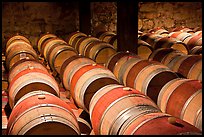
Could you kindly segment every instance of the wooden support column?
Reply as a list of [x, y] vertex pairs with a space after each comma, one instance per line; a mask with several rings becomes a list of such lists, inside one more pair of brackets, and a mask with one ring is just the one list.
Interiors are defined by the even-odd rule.
[[127, 50], [131, 52], [137, 53], [137, 49], [138, 31], [138, 5], [137, 1], [133, 0], [130, 0], [126, 1], [118, 1], [117, 4], [117, 39], [118, 51], [127, 51]]
[[84, 33], [88, 35], [92, 34], [91, 33], [91, 14], [90, 3], [91, 5], [90, 1], [79, 1], [79, 30]]

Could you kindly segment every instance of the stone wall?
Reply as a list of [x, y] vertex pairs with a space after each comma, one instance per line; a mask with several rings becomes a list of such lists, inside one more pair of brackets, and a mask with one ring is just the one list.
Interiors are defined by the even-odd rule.
[[79, 27], [78, 7], [77, 6], [79, 5], [73, 2], [66, 3], [58, 2], [60, 3], [52, 2], [5, 2], [4, 4], [3, 2], [2, 19], [2, 29], [3, 47], [5, 44], [5, 40], [16, 33], [19, 33], [25, 36], [30, 40], [34, 47], [36, 45], [37, 41], [39, 38], [40, 34], [43, 34], [47, 32], [53, 33], [60, 37], [64, 37], [69, 33], [73, 31], [76, 31]]
[[111, 31], [116, 32], [117, 18], [117, 7], [116, 2], [93, 2], [92, 4], [91, 2], [92, 19], [92, 31], [93, 35], [100, 31]]
[[140, 2], [138, 5], [138, 11], [139, 9], [138, 17], [139, 21], [138, 26], [141, 31], [147, 31], [150, 29], [158, 27], [162, 27], [168, 30], [181, 26], [185, 26], [190, 28], [194, 28], [198, 27], [202, 28], [202, 3], [200, 2]]
[[[79, 22], [78, 3], [76, 2], [15, 2], [4, 2], [2, 5], [2, 47], [4, 51], [5, 42], [8, 38], [18, 32], [18, 33], [22, 34], [28, 38], [35, 47], [40, 35], [46, 32], [54, 33], [55, 34], [62, 38], [64, 38], [71, 32], [75, 31], [79, 29]], [[144, 31], [154, 28], [159, 27], [163, 27], [168, 30], [182, 25], [192, 28], [198, 27], [202, 28], [202, 4], [198, 2], [140, 2], [138, 5], [139, 30]], [[92, 26], [91, 30], [93, 35], [100, 31], [112, 31], [116, 33], [117, 17], [117, 6], [116, 2], [91, 2], [91, 18]]]

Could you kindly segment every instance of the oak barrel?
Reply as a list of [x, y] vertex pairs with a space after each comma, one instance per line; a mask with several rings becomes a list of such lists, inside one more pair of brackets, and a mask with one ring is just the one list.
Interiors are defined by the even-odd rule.
[[34, 91], [27, 94], [20, 99], [13, 109], [9, 118], [8, 124], [8, 128], [7, 133], [10, 135], [79, 135], [80, 133], [79, 127], [76, 118], [71, 109], [71, 107], [59, 98], [47, 92], [43, 91]]

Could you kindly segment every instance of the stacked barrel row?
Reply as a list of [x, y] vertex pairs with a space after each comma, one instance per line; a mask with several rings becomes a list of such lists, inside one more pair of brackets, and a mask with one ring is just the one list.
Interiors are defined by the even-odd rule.
[[72, 110], [70, 106], [59, 98], [59, 86], [52, 75], [49, 72], [45, 66], [38, 60], [38, 56], [36, 52], [33, 48], [29, 40], [25, 37], [20, 35], [16, 35], [7, 40], [6, 51], [6, 65], [9, 72], [8, 80], [9, 84], [8, 92], [9, 96], [9, 104], [12, 110], [8, 120], [7, 130], [7, 134], [12, 135], [39, 134], [43, 135], [44, 134], [80, 134], [80, 131], [77, 119]]
[[180, 51], [175, 49], [169, 48], [160, 48], [156, 50], [149, 56], [149, 60], [152, 60], [160, 62], [168, 67], [173, 71], [180, 75], [182, 77], [190, 79], [198, 80], [202, 82], [202, 55], [187, 55]]
[[[186, 54], [202, 54], [202, 30], [193, 30], [189, 28], [183, 26], [181, 27], [175, 28], [171, 30], [167, 30], [163, 28], [159, 28], [152, 29], [147, 32], [144, 32], [138, 31], [138, 43], [137, 47], [138, 55], [145, 59], [148, 59], [148, 56], [155, 50], [162, 47], [163, 48], [170, 48], [170, 47], [181, 51], [185, 53]], [[117, 50], [117, 34], [113, 32], [109, 31], [103, 31], [96, 34], [96, 37], [103, 41], [107, 42], [114, 46]]]
[[[59, 85], [60, 83], [60, 88], [64, 90], [64, 88], [61, 84], [61, 72], [63, 71], [65, 66], [68, 61], [73, 59], [73, 57], [78, 56], [78, 52], [70, 45], [67, 42], [55, 35], [50, 33], [49, 33], [42, 35], [39, 39], [37, 45], [39, 55], [43, 61], [43, 63], [47, 65], [48, 68], [50, 68], [52, 74], [58, 82]], [[79, 127], [81, 131], [81, 134], [89, 134], [91, 130], [91, 126], [88, 122], [87, 118], [82, 115], [84, 112], [79, 109], [74, 105], [72, 101], [68, 100], [68, 102], [65, 101], [68, 99], [62, 100], [64, 101], [72, 106], [72, 109], [77, 117], [78, 123], [79, 123]], [[66, 83], [62, 83], [64, 85], [66, 85]], [[63, 95], [64, 94], [61, 94], [61, 98]]]
[[[197, 128], [180, 119], [165, 113], [162, 113], [155, 103], [147, 96], [139, 91], [119, 84], [118, 80], [112, 72], [103, 66], [98, 64], [93, 59], [85, 57], [81, 55], [73, 54], [74, 55], [65, 54], [60, 61], [62, 65], [58, 67], [54, 67], [52, 70], [59, 74], [63, 85], [67, 84], [66, 89], [70, 91], [73, 98], [77, 106], [82, 108], [90, 114], [91, 124], [95, 134], [201, 134], [201, 131]], [[41, 122], [44, 123], [38, 128], [31, 128], [34, 130], [28, 130], [29, 125], [36, 125], [35, 120], [28, 123], [25, 119], [26, 126], [20, 130], [19, 134], [27, 133], [28, 134], [35, 134], [37, 130], [39, 134], [50, 134], [68, 134], [73, 133], [79, 134], [76, 121], [74, 122], [72, 113], [71, 109], [67, 108], [69, 113], [73, 119], [69, 121], [64, 120], [61, 119], [65, 113], [59, 111], [63, 107], [59, 107], [60, 109], [55, 109], [57, 112], [43, 114]], [[58, 102], [57, 99], [51, 99], [49, 95], [56, 96], [52, 94], [44, 91], [34, 91], [28, 93], [21, 97], [14, 107], [21, 109], [33, 108], [31, 106], [36, 103], [35, 99], [43, 101], [46, 100], [47, 104], [54, 100]], [[47, 57], [60, 45], [54, 40], [60, 38], [57, 37], [53, 38], [45, 38], [44, 45], [39, 46], [45, 48], [41, 55], [49, 65], [51, 64]], [[33, 116], [40, 115], [35, 109], [30, 109], [29, 114]], [[41, 106], [47, 107], [54, 106], [59, 106], [60, 103], [56, 105], [38, 105]], [[23, 102], [29, 100], [28, 105], [19, 105]], [[51, 128], [55, 128], [48, 132], [47, 128]], [[39, 112], [48, 112], [44, 109]], [[19, 127], [14, 126], [17, 131]], [[17, 113], [21, 116], [19, 113], [14, 111], [13, 114]], [[50, 52], [50, 54], [45, 54], [46, 52]], [[57, 114], [61, 115], [56, 118]], [[30, 67], [32, 71], [34, 67]], [[51, 125], [52, 121], [55, 125]], [[62, 42], [62, 39], [58, 41]], [[54, 57], [57, 58], [58, 55]], [[68, 125], [70, 126], [63, 126]]]
[[[202, 129], [202, 98], [201, 99], [202, 93], [202, 83], [198, 80], [188, 79], [182, 78], [173, 71], [167, 66], [157, 61], [151, 60], [146, 60], [142, 59], [134, 53], [126, 52], [118, 52], [110, 58], [106, 64], [106, 67], [112, 71], [121, 84], [123, 84], [126, 86], [131, 87], [141, 92], [151, 98], [161, 109], [164, 112], [180, 118], [201, 129]], [[174, 87], [168, 86], [170, 82]], [[177, 81], [185, 81], [183, 83]], [[196, 107], [192, 107], [192, 105], [196, 105]], [[177, 85], [174, 84], [177, 83]], [[182, 109], [182, 114], [181, 112]]]
[[93, 60], [98, 64], [99, 64], [103, 65], [106, 61], [112, 54], [116, 53], [116, 50], [114, 46], [97, 38], [93, 36], [87, 35], [81, 32], [77, 31], [72, 33], [67, 37], [66, 41], [81, 55], [85, 57], [89, 58]]
[[[61, 68], [60, 75], [61, 80], [66, 90], [70, 90], [72, 96], [78, 108], [82, 108], [87, 111], [90, 115], [91, 123], [95, 134], [145, 134], [145, 133], [146, 129], [142, 128], [142, 127], [137, 120], [138, 116], [141, 120], [140, 122], [151, 117], [155, 120], [159, 117], [164, 121], [164, 124], [167, 124], [165, 130], [161, 131], [156, 130], [157, 126], [146, 134], [185, 134], [185, 131], [181, 131], [180, 126], [173, 126], [178, 125], [186, 126], [186, 128], [188, 124], [181, 120], [177, 118], [172, 117], [165, 113], [161, 113], [160, 109], [156, 105], [149, 97], [138, 91], [128, 87], [119, 84], [117, 79], [112, 72], [103, 66], [98, 64], [93, 60], [91, 58], [85, 57], [82, 55], [76, 55], [67, 59], [63, 64]], [[68, 38], [73, 41], [77, 41], [77, 37], [73, 38], [75, 33], [71, 33], [72, 38]], [[143, 129], [139, 132], [136, 131], [135, 127]], [[143, 125], [145, 128], [145, 126], [148, 122]], [[68, 44], [71, 41], [67, 41]], [[140, 113], [134, 113], [138, 111]], [[126, 121], [126, 123], [123, 127], [123, 125]], [[149, 115], [144, 115], [147, 113]], [[141, 113], [143, 115], [140, 117]], [[79, 34], [79, 32], [74, 32], [77, 33]], [[192, 126], [192, 124], [191, 127], [196, 128]], [[146, 109], [143, 111], [141, 110]], [[135, 129], [135, 131], [132, 130]]]
[[142, 40], [146, 42], [152, 46], [154, 50], [155, 50], [159, 48], [170, 48], [170, 47], [181, 51], [185, 53], [186, 54], [203, 54], [201, 53], [202, 49], [202, 31], [198, 31], [194, 32], [194, 31], [188, 28], [176, 29], [169, 31], [166, 30], [162, 28], [156, 28], [154, 29], [149, 31], [149, 32], [141, 34], [141, 35], [138, 40]]
[[[102, 31], [97, 34], [96, 35], [97, 38], [114, 46], [116, 50], [118, 49], [117, 46], [117, 37], [116, 33], [109, 31]], [[153, 47], [152, 49], [151, 45], [144, 41], [140, 40], [138, 40], [138, 46], [137, 51], [138, 51], [137, 55], [144, 59], [148, 59], [149, 55], [153, 52]], [[138, 31], [138, 37], [143, 33], [139, 31]]]

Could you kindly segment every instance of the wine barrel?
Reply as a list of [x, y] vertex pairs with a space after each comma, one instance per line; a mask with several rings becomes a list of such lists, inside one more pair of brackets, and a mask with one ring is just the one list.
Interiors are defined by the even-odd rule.
[[116, 35], [114, 32], [110, 31], [106, 31], [102, 32], [98, 32], [100, 33], [96, 34], [97, 38], [101, 40], [102, 41], [107, 42], [111, 37]]
[[172, 48], [160, 48], [155, 50], [154, 50], [150, 55], [148, 59], [149, 60], [151, 61], [152, 60], [160, 62], [166, 57], [169, 53], [177, 51], [179, 52], [180, 51]]
[[127, 62], [131, 62], [131, 61], [133, 58], [138, 60], [142, 59], [137, 55], [136, 54], [134, 55], [127, 55], [120, 58], [116, 63], [113, 70], [113, 73], [119, 81], [120, 85], [121, 84], [123, 83], [122, 78], [122, 76], [125, 71], [125, 68], [126, 70], [128, 64], [130, 64]]
[[67, 45], [59, 44], [61, 45], [56, 44], [56, 46], [53, 46], [50, 50], [50, 54], [48, 54], [48, 59], [49, 65], [53, 71], [56, 71], [59, 75], [61, 67], [64, 62], [65, 61], [69, 58], [75, 55], [77, 55], [77, 51], [72, 47]]
[[154, 33], [158, 30], [164, 29], [160, 27], [156, 27], [154, 28], [153, 28], [149, 30], [148, 29], [148, 33]]
[[186, 54], [188, 54], [190, 49], [189, 48], [186, 44], [181, 41], [180, 41], [175, 38], [167, 37], [165, 37], [160, 39], [156, 42], [155, 42], [154, 46], [153, 44], [154, 50], [155, 50], [159, 48], [170, 48], [170, 47], [181, 51], [182, 52]]
[[179, 26], [179, 27], [174, 28], [170, 31], [172, 32], [176, 32], [179, 31], [183, 32], [192, 33], [193, 35], [194, 31], [193, 30], [187, 27], [183, 26]]
[[39, 53], [41, 53], [42, 47], [43, 44], [48, 40], [52, 38], [56, 38], [57, 36], [48, 32], [47, 33], [42, 35], [37, 42], [37, 48]]
[[190, 48], [191, 49], [196, 46], [202, 46], [202, 36], [200, 35], [196, 35], [198, 36], [193, 36], [188, 42], [187, 44]]
[[22, 71], [19, 72], [12, 80], [9, 85], [9, 90], [8, 88], [9, 94], [9, 104], [12, 109], [13, 107], [18, 100], [24, 95], [30, 92], [37, 90], [41, 90], [49, 92], [57, 96], [59, 96], [59, 87], [56, 81], [55, 80], [48, 72], [41, 69], [35, 68], [31, 66], [26, 69]]
[[12, 43], [14, 42], [12, 41], [18, 40], [22, 40], [31, 45], [31, 41], [30, 43], [29, 39], [22, 35], [17, 34], [13, 36], [12, 36], [7, 40], [6, 44], [6, 48]]
[[8, 121], [8, 128], [7, 133], [10, 135], [79, 135], [80, 133], [78, 123], [74, 114], [70, 106], [63, 101], [59, 98], [47, 92], [43, 91], [34, 91], [25, 95], [21, 98], [15, 106], [12, 111]]
[[84, 110], [79, 108], [80, 109], [72, 109], [77, 119], [79, 127], [81, 134], [82, 135], [89, 135], [92, 129], [91, 125], [90, 118], [89, 114]]
[[192, 36], [192, 34], [185, 32], [177, 31], [179, 32], [173, 32], [168, 35], [169, 36], [177, 39], [183, 42], [185, 39], [191, 36]]
[[189, 52], [189, 54], [194, 55], [202, 55], [202, 46], [196, 46], [192, 48]]
[[75, 48], [78, 52], [79, 54], [83, 55], [83, 51], [86, 46], [90, 43], [94, 41], [99, 41], [99, 39], [95, 37], [91, 36], [86, 36], [88, 37], [84, 37], [82, 38], [76, 43]]
[[155, 43], [155, 41], [157, 41], [162, 38], [164, 37], [164, 36], [152, 33], [145, 33], [147, 34], [143, 34], [140, 38], [142, 40], [146, 42], [152, 46], [152, 48]]
[[136, 89], [140, 91], [151, 98], [154, 102], [157, 102], [157, 98], [161, 88], [169, 81], [178, 77], [177, 74], [172, 71], [166, 66], [158, 62], [151, 61], [151, 62], [144, 60], [142, 61], [140, 61], [133, 66], [129, 71], [126, 80], [126, 85]]
[[15, 39], [17, 40], [13, 40], [6, 48], [6, 52], [5, 53], [7, 56], [12, 48], [13, 47], [23, 44], [21, 45], [25, 45], [23, 46], [30, 48], [28, 47], [32, 48], [32, 45], [26, 41], [25, 41], [21, 39]]
[[202, 36], [200, 35], [197, 35], [193, 36], [187, 38], [183, 41], [188, 47], [190, 51], [193, 47], [198, 46], [202, 46]]
[[25, 59], [38, 59], [38, 55], [37, 54], [33, 48], [29, 48], [24, 45], [25, 44], [19, 44], [21, 45], [16, 45], [16, 46], [11, 48], [10, 52], [7, 54], [6, 61], [6, 66], [8, 70], [17, 62], [20, 60]]
[[202, 30], [200, 30], [196, 31], [193, 35], [199, 35], [200, 36], [201, 35], [202, 37]]
[[133, 119], [122, 131], [120, 134], [121, 135], [178, 135], [187, 134], [198, 135], [202, 134], [200, 130], [192, 125], [176, 117], [163, 113], [158, 112], [156, 113], [152, 113], [146, 114], [138, 118]]
[[169, 32], [165, 29], [161, 28], [157, 30], [153, 33], [161, 35], [165, 37], [168, 36]]
[[110, 57], [105, 64], [105, 67], [112, 71], [113, 72], [114, 67], [118, 60], [124, 56], [129, 55], [136, 55], [133, 53], [128, 51], [124, 52], [125, 51], [119, 51], [121, 52], [117, 52]]
[[11, 69], [9, 71], [8, 80], [9, 84], [17, 74], [26, 69], [31, 68], [37, 68], [42, 70], [46, 72], [48, 72], [48, 71], [43, 64], [38, 61], [34, 59], [30, 59], [26, 60], [24, 59], [19, 61], [14, 65], [13, 65]]
[[[104, 65], [111, 56], [116, 53], [116, 52], [115, 48], [111, 45], [105, 42], [95, 42], [97, 41], [93, 42], [92, 44], [88, 45], [85, 51], [84, 50], [85, 54], [85, 58], [86, 57], [93, 59], [96, 63], [103, 65]], [[83, 56], [83, 53], [82, 54]]]
[[169, 53], [162, 58], [161, 63], [169, 67], [170, 68], [171, 68], [170, 64], [172, 63], [173, 65], [172, 60], [175, 58], [181, 56], [186, 56], [186, 54], [178, 50], [173, 50], [173, 51]]
[[188, 79], [192, 79], [201, 81], [202, 83], [202, 59], [200, 60], [193, 64], [193, 65], [188, 72], [187, 77]]
[[77, 71], [82, 67], [89, 64], [93, 64], [96, 63], [92, 60], [79, 55], [75, 55], [77, 56], [73, 56], [66, 60], [63, 64], [60, 71], [60, 77], [64, 87], [66, 88], [64, 89], [70, 90], [70, 88], [71, 80], [76, 71]]
[[117, 135], [120, 129], [124, 122], [133, 117], [139, 116], [143, 113], [160, 112], [160, 111], [154, 102], [148, 97], [136, 90], [128, 87], [123, 87], [125, 86], [114, 84], [116, 85], [108, 85], [97, 91], [95, 94], [92, 98], [90, 106], [90, 115], [93, 129], [95, 134], [98, 135]]
[[113, 47], [117, 50], [118, 49], [117, 46], [117, 35], [112, 36], [107, 42], [112, 45], [113, 45]]
[[77, 105], [81, 108], [82, 108], [88, 112], [89, 104], [92, 97], [97, 90], [106, 85], [111, 84], [118, 83], [118, 82], [113, 73], [109, 70], [103, 66], [95, 64], [90, 64], [92, 65], [87, 65], [82, 67], [77, 71], [76, 71], [71, 80], [70, 88], [71, 94]]
[[144, 59], [148, 59], [148, 58], [153, 51], [153, 47], [152, 49], [151, 45], [144, 41], [139, 39], [138, 41], [137, 54], [139, 56]]
[[172, 80], [165, 84], [162, 88], [159, 94], [157, 104], [163, 112], [170, 114], [176, 117], [178, 117], [188, 122], [193, 125], [195, 125], [196, 121], [197, 116], [198, 118], [198, 113], [202, 108], [202, 82], [201, 84], [198, 80], [186, 79], [182, 78], [178, 78], [173, 80]]
[[[202, 61], [202, 56], [198, 55], [191, 55], [193, 56], [189, 56], [183, 60], [182, 61], [181, 63], [178, 61], [180, 64], [178, 64], [179, 66], [177, 70], [175, 68], [174, 71], [176, 71], [178, 73], [182, 74], [183, 76], [187, 78], [189, 74], [189, 73], [193, 73], [191, 72], [190, 72], [192, 68], [194, 67], [194, 63], [195, 65], [198, 61]], [[202, 72], [202, 62], [201, 62], [199, 67], [201, 67], [200, 69], [197, 69], [198, 73], [200, 73]], [[190, 75], [194, 75], [194, 74], [190, 74]], [[195, 74], [196, 75], [197, 75], [197, 73]], [[176, 65], [177, 67], [177, 64]]]
[[62, 45], [67, 45], [67, 44], [63, 39], [56, 37], [52, 38], [51, 38], [45, 42], [42, 46], [41, 55], [43, 55], [43, 57], [44, 57], [47, 62], [48, 60], [48, 55], [49, 51], [53, 46]]
[[75, 43], [77, 40], [78, 39], [82, 37], [86, 37], [87, 35], [86, 34], [79, 31], [75, 31], [75, 32], [70, 33], [67, 37], [65, 41], [70, 45], [73, 47], [75, 47]]

